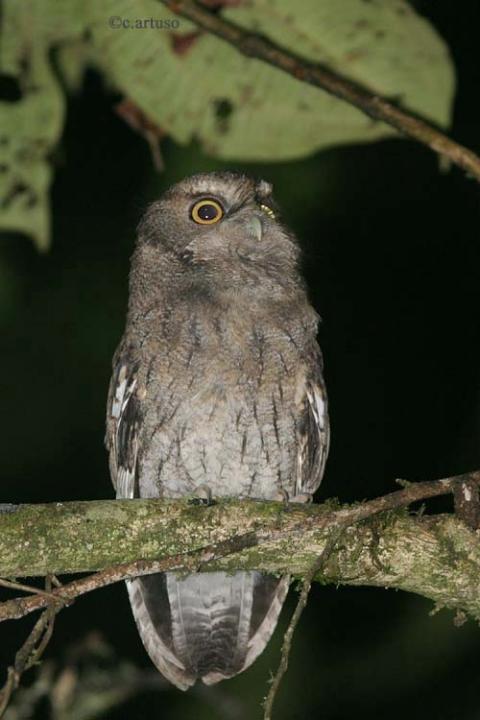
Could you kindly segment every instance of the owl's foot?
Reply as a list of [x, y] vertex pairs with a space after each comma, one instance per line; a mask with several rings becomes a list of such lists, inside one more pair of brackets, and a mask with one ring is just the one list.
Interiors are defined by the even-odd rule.
[[284, 489], [279, 489], [274, 499], [275, 500], [283, 503], [286, 509], [288, 510], [291, 504], [294, 503], [311, 504], [313, 501], [313, 494], [307, 493], [302, 493], [292, 496]]
[[289, 502], [291, 503], [295, 503], [312, 504], [313, 502], [313, 494], [311, 493], [301, 493], [289, 498]]
[[15, 512], [18, 510], [19, 506], [17, 505], [12, 504], [8, 503], [0, 503], [0, 514], [7, 514]]
[[210, 487], [203, 484], [196, 487], [193, 492], [191, 497], [188, 502], [192, 505], [196, 505], [211, 506], [215, 504]]
[[288, 510], [289, 502], [289, 495], [287, 491], [283, 489], [278, 489], [278, 490], [274, 497], [273, 496], [273, 500], [278, 502], [282, 502], [284, 506], [284, 508]]

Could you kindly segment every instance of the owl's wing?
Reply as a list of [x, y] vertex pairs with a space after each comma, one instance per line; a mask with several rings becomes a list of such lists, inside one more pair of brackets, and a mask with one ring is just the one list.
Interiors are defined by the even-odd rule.
[[[142, 404], [138, 394], [138, 363], [133, 360], [130, 352], [121, 345], [114, 356], [112, 377], [109, 390], [107, 405], [107, 424], [106, 443], [110, 456], [111, 477], [119, 499], [139, 497], [137, 458], [139, 449], [140, 428], [143, 416]], [[173, 683], [182, 689], [187, 689], [195, 680], [185, 670], [183, 663], [178, 659], [173, 651], [170, 624], [170, 610], [164, 574], [156, 574], [145, 578], [141, 577], [127, 581], [127, 588], [134, 617], [142, 640], [147, 650], [160, 671]]]
[[107, 406], [107, 422], [106, 445], [109, 452], [111, 476], [118, 498], [131, 498], [138, 496], [137, 479], [137, 460], [139, 439], [138, 434], [141, 417], [141, 405], [136, 391], [137, 387], [137, 374], [138, 366], [132, 359], [129, 353], [121, 345], [114, 357], [112, 377], [109, 390]]
[[298, 448], [297, 471], [297, 483], [296, 494], [314, 494], [321, 482], [328, 453], [330, 438], [326, 390], [322, 374], [323, 365], [320, 351], [316, 349], [310, 371], [306, 377], [300, 401], [297, 429], [297, 444]]

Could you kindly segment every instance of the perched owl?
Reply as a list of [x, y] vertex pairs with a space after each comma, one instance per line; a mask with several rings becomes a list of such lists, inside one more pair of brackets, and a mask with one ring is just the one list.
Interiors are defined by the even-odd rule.
[[[112, 478], [118, 498], [176, 498], [204, 493], [216, 496], [301, 500], [310, 497], [320, 484], [328, 449], [328, 422], [321, 354], [316, 341], [318, 317], [309, 303], [298, 267], [299, 249], [295, 238], [278, 219], [269, 184], [240, 174], [215, 172], [191, 176], [168, 190], [160, 200], [152, 204], [141, 221], [131, 267], [129, 305], [125, 332], [115, 356], [107, 410], [107, 438]], [[181, 577], [169, 572], [135, 579], [127, 583], [133, 613], [145, 647], [161, 673], [180, 689], [186, 689], [198, 679], [209, 685], [242, 672], [262, 652], [275, 627], [288, 587], [288, 578], [279, 579], [256, 572], [199, 573]]]

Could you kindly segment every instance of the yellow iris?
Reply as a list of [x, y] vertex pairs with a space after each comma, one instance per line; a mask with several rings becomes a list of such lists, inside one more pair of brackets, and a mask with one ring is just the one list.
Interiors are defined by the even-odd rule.
[[202, 199], [193, 205], [191, 212], [191, 216], [194, 221], [199, 224], [213, 224], [219, 222], [223, 216], [224, 212], [222, 207], [215, 199]]

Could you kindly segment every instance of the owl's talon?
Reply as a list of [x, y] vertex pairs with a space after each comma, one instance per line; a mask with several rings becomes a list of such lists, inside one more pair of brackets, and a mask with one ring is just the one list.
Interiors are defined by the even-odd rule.
[[292, 504], [296, 503], [307, 504], [311, 504], [313, 501], [313, 494], [309, 493], [300, 493], [291, 497], [288, 492], [283, 489], [279, 489], [274, 498], [275, 500], [283, 503], [286, 510], [289, 510]]
[[289, 502], [292, 503], [313, 504], [313, 494], [311, 493], [299, 493], [289, 499]]
[[193, 493], [193, 497], [188, 500], [189, 504], [194, 505], [211, 506], [215, 504], [212, 494], [211, 489], [206, 485], [200, 485], [196, 487]]

